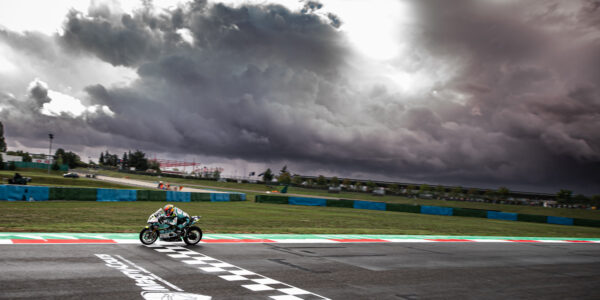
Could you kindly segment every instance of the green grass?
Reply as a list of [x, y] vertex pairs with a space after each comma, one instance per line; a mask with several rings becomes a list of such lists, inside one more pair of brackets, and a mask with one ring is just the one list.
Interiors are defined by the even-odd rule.
[[[391, 195], [381, 196], [376, 196], [368, 193], [352, 192], [344, 192], [337, 194], [333, 194], [329, 193], [325, 190], [321, 190], [293, 187], [289, 187], [287, 195], [297, 194], [301, 195], [348, 199], [362, 200], [421, 205], [427, 205], [479, 209], [528, 214], [588, 219], [600, 220], [600, 210], [566, 209], [568, 208], [548, 208], [536, 206], [529, 206], [473, 202], [453, 201], [426, 199], [417, 199]], [[97, 173], [114, 177], [127, 177], [132, 179], [136, 179], [150, 181], [156, 181], [161, 180], [172, 183], [180, 183], [190, 187], [196, 186], [220, 190], [228, 191], [232, 190], [246, 192], [248, 201], [253, 201], [255, 196], [275, 189], [280, 190], [282, 186], [270, 186], [259, 184], [224, 182], [176, 178], [159, 178], [152, 176], [122, 173], [102, 170]]]
[[[310, 207], [242, 202], [197, 202], [195, 203], [178, 203], [178, 207], [193, 215], [203, 215], [200, 225], [206, 233], [277, 233], [366, 234], [450, 235], [577, 237], [600, 237], [600, 228], [503, 221], [476, 218], [435, 216], [395, 212], [360, 210], [326, 207]], [[102, 202], [53, 201], [49, 202], [0, 202], [0, 231], [9, 232], [138, 232], [145, 224], [147, 217], [164, 203], [153, 202]]]
[[[200, 225], [207, 233], [285, 233], [372, 234], [443, 235], [518, 236], [577, 237], [600, 237], [600, 228], [506, 221], [464, 217], [453, 217], [329, 207], [311, 207], [254, 203], [254, 197], [274, 188], [265, 185], [228, 183], [210, 181], [162, 178], [166, 182], [181, 183], [187, 186], [200, 186], [220, 190], [231, 190], [244, 191], [249, 201], [225, 203], [211, 202], [179, 203], [179, 207], [194, 215], [203, 215]], [[145, 223], [147, 216], [165, 203], [156, 202], [96, 202], [74, 201], [26, 202], [0, 202], [0, 231], [11, 232], [138, 232]], [[375, 196], [363, 193], [353, 193], [329, 194], [325, 191], [291, 187], [288, 193], [316, 196], [425, 205], [473, 208], [532, 214], [594, 219], [600, 219], [600, 212], [572, 209], [560, 209], [468, 202], [416, 199], [397, 196]], [[62, 177], [62, 172], [53, 172], [49, 175], [46, 170], [18, 170], [23, 176], [32, 177], [34, 185], [112, 188], [138, 188], [84, 178], [73, 179]], [[105, 175], [152, 181], [162, 180], [154, 177], [103, 171]], [[11, 178], [15, 171], [0, 171], [0, 177]]]
[[83, 177], [77, 178], [65, 178], [62, 176], [65, 172], [53, 171], [49, 174], [46, 170], [36, 169], [21, 169], [16, 171], [0, 171], [0, 182], [5, 184], [8, 182], [8, 178], [12, 178], [16, 172], [20, 173], [23, 177], [31, 177], [32, 181], [27, 185], [44, 186], [80, 187], [101, 188], [126, 189], [143, 189], [143, 188], [95, 180]]

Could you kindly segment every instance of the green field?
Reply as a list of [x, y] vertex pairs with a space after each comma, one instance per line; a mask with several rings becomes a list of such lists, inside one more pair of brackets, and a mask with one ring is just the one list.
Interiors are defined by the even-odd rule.
[[[600, 237], [600, 228], [503, 221], [477, 218], [436, 216], [393, 212], [360, 210], [326, 207], [310, 207], [244, 202], [196, 202], [177, 205], [192, 215], [203, 215], [199, 225], [208, 233], [287, 233], [374, 234], [443, 235], [520, 236], [573, 237]], [[69, 201], [51, 201], [47, 202], [0, 202], [0, 209], [0, 231], [9, 232], [138, 232], [145, 224], [147, 217], [164, 204], [156, 202], [91, 202]]]
[[[530, 206], [486, 203], [476, 202], [453, 201], [426, 199], [417, 199], [400, 196], [377, 196], [366, 193], [354, 192], [344, 192], [337, 194], [331, 194], [324, 190], [320, 190], [294, 187], [289, 187], [288, 191], [288, 195], [292, 195], [296, 194], [300, 195], [350, 199], [409, 204], [481, 209], [516, 213], [565, 217], [600, 220], [600, 210], [566, 209], [568, 208], [547, 208], [536, 206]], [[190, 187], [197, 187], [228, 191], [238, 191], [246, 193], [248, 201], [253, 201], [255, 196], [275, 189], [279, 190], [283, 187], [277, 186], [270, 186], [259, 184], [224, 182], [220, 182], [205, 180], [201, 180], [174, 178], [159, 178], [152, 176], [148, 176], [133, 174], [127, 174], [111, 171], [107, 171], [101, 170], [98, 174], [115, 177], [127, 177], [133, 179], [150, 181], [154, 182], [160, 180], [171, 183], [180, 183]]]
[[131, 188], [136, 189], [143, 189], [143, 188], [107, 182], [85, 178], [65, 178], [62, 176], [65, 172], [55, 171], [51, 171], [49, 175], [46, 170], [36, 169], [22, 169], [15, 171], [0, 171], [0, 182], [7, 184], [9, 178], [12, 178], [16, 172], [20, 173], [23, 177], [28, 177], [32, 178], [32, 182], [28, 183], [29, 185], [42, 186], [52, 186], [75, 187], [106, 188], [123, 189], [127, 189]]
[[[257, 203], [253, 201], [256, 196], [274, 188], [265, 185], [228, 183], [198, 180], [162, 178], [164, 182], [181, 183], [190, 187], [197, 186], [220, 190], [232, 190], [245, 192], [249, 201], [228, 203], [210, 202], [178, 203], [181, 208], [194, 215], [204, 215], [201, 224], [206, 233], [286, 233], [373, 234], [443, 235], [520, 236], [577, 237], [600, 237], [600, 228], [506, 221], [464, 217], [450, 217], [383, 211], [376, 211], [329, 207], [310, 207]], [[165, 203], [156, 202], [91, 202], [83, 201], [15, 202], [0, 201], [0, 231], [11, 232], [138, 232], [149, 215]], [[593, 219], [600, 219], [599, 211], [534, 207], [451, 201], [416, 199], [397, 196], [374, 196], [364, 193], [329, 194], [325, 191], [290, 187], [289, 194], [297, 194], [351, 199], [384, 201], [388, 202], [474, 208], [543, 215], [549, 215]], [[33, 178], [33, 185], [109, 188], [136, 188], [85, 178], [63, 178], [61, 172], [52, 172], [49, 176], [45, 170], [18, 170], [22, 175]], [[107, 175], [152, 181], [162, 180], [155, 177], [109, 172], [101, 172]], [[0, 171], [0, 177], [11, 178], [14, 172]]]

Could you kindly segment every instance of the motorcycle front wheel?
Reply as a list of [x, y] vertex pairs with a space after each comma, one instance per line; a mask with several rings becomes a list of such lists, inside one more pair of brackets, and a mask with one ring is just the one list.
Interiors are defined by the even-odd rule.
[[199, 227], [193, 226], [188, 229], [186, 233], [183, 237], [184, 242], [188, 245], [194, 245], [198, 243], [202, 238], [202, 231]]
[[139, 237], [141, 242], [145, 245], [150, 245], [152, 244], [157, 240], [158, 236], [158, 232], [152, 230], [148, 228], [144, 228], [140, 233]]

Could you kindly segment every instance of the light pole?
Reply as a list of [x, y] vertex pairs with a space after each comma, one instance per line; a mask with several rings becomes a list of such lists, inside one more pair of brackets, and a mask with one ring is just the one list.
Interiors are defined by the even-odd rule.
[[51, 157], [52, 143], [53, 137], [54, 137], [52, 133], [50, 133], [48, 134], [50, 143], [49, 149], [48, 162], [48, 174], [50, 174], [50, 165]]

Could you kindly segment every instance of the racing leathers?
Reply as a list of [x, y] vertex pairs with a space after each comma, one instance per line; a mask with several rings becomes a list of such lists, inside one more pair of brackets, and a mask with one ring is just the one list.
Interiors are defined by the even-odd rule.
[[164, 219], [162, 222], [176, 228], [179, 231], [183, 229], [191, 220], [190, 216], [182, 210], [176, 207], [174, 207], [173, 213], [169, 216], [167, 216], [163, 209], [164, 208], [159, 208], [153, 215], [159, 219], [159, 220]]

